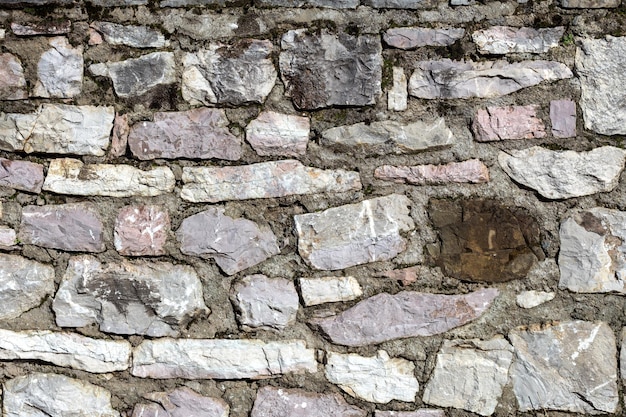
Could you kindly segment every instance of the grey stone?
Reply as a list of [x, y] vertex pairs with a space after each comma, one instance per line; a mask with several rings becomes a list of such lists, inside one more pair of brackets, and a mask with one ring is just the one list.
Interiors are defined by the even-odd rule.
[[483, 54], [531, 53], [546, 53], [550, 49], [558, 46], [565, 29], [564, 27], [543, 28], [537, 29], [525, 27], [520, 28], [516, 28], [505, 26], [493, 26], [486, 29], [475, 31], [472, 35], [473, 42], [477, 44], [479, 52]]
[[23, 5], [27, 4], [32, 5], [38, 5], [55, 4], [64, 5], [71, 4], [73, 0], [0, 0], [0, 5], [6, 6]]
[[228, 417], [229, 413], [229, 407], [227, 403], [220, 398], [213, 398], [200, 395], [190, 389], [185, 387], [181, 387], [168, 392], [156, 392], [144, 395], [144, 397], [152, 402], [147, 404], [143, 403], [135, 405], [133, 412], [132, 417]]
[[99, 32], [107, 43], [114, 45], [125, 45], [138, 48], [160, 48], [168, 45], [165, 38], [160, 31], [143, 26], [126, 25], [126, 26], [109, 22], [94, 22], [89, 26]]
[[293, 8], [310, 7], [330, 8], [337, 9], [354, 9], [358, 7], [360, 3], [359, 0], [259, 0], [258, 3], [261, 7], [289, 7]]
[[147, 205], [139, 206], [126, 206], [119, 211], [115, 221], [114, 238], [115, 249], [121, 254], [127, 256], [155, 256], [167, 254], [164, 248], [170, 229], [170, 219], [167, 211], [157, 206]]
[[105, 7], [131, 6], [146, 5], [148, 2], [148, 0], [87, 0], [91, 3], [96, 6]]
[[255, 119], [250, 122], [246, 128], [246, 138], [258, 155], [263, 156], [289, 156], [296, 157], [305, 155], [309, 138], [310, 128], [310, 122], [309, 118], [300, 116], [283, 114], [271, 111], [264, 111]]
[[450, 46], [465, 35], [465, 29], [461, 28], [434, 29], [430, 28], [410, 27], [400, 27], [398, 28], [391, 28], [387, 30], [383, 36], [384, 41], [390, 46], [405, 50], [426, 46]]
[[42, 54], [38, 64], [38, 80], [33, 91], [33, 95], [37, 97], [71, 98], [80, 94], [82, 88], [84, 63], [83, 58], [83, 46], [72, 47], [66, 37], [55, 37], [49, 40], [49, 44], [52, 48]]
[[374, 174], [375, 178], [398, 183], [407, 183], [417, 185], [439, 185], [451, 183], [484, 183], [489, 181], [489, 172], [487, 167], [479, 159], [470, 160], [439, 165], [396, 166], [384, 165], [375, 169]]
[[257, 394], [251, 414], [251, 417], [292, 417], [296, 415], [299, 417], [366, 417], [367, 411], [361, 409], [355, 406], [348, 404], [339, 394], [309, 392], [299, 389], [286, 389], [269, 386], [266, 386], [258, 390]]
[[403, 111], [407, 109], [408, 105], [408, 100], [407, 79], [403, 68], [399, 67], [393, 67], [392, 75], [393, 79], [393, 83], [392, 87], [388, 92], [388, 109], [394, 111]]
[[28, 97], [26, 81], [21, 61], [16, 56], [9, 53], [2, 53], [0, 56], [0, 100], [16, 100], [25, 99]]
[[0, 149], [10, 151], [23, 151], [26, 138], [30, 135], [32, 129], [37, 118], [36, 114], [30, 114], [0, 113]]
[[380, 411], [376, 410], [373, 417], [446, 417], [444, 410], [430, 409], [419, 409], [415, 411]]
[[0, 186], [4, 186], [20, 190], [36, 193], [40, 193], [44, 180], [43, 169], [43, 165], [26, 161], [12, 160], [0, 158]]
[[[163, 20], [163, 27], [171, 33], [175, 32], [199, 41], [206, 40], [216, 40], [221, 39], [226, 41], [238, 36], [240, 25], [240, 21], [241, 15], [223, 10], [216, 12], [205, 12], [199, 15], [190, 9], [189, 11], [182, 13], [166, 13]], [[251, 16], [249, 22], [252, 26], [256, 26], [260, 29], [261, 20]], [[203, 74], [196, 72], [188, 75], [194, 75], [191, 80], [195, 77], [202, 82], [198, 85], [201, 87], [205, 84], [198, 76]], [[198, 60], [190, 57], [190, 63]]]
[[18, 248], [13, 245], [17, 245], [17, 238], [15, 230], [7, 226], [0, 226], [0, 248], [6, 248], [11, 249]]
[[11, 31], [17, 36], [59, 35], [67, 34], [71, 32], [71, 20], [65, 20], [63, 21], [43, 21], [39, 23], [29, 24], [24, 25], [14, 22], [11, 23]]
[[364, 5], [376, 8], [405, 9], [419, 9], [431, 7], [436, 3], [426, 0], [364, 0]]
[[554, 100], [550, 102], [550, 116], [553, 136], [560, 138], [570, 138], [576, 136], [576, 103], [571, 100]]
[[550, 301], [555, 298], [556, 294], [553, 292], [545, 292], [532, 290], [530, 291], [524, 291], [517, 295], [516, 300], [516, 304], [520, 307], [527, 309], [533, 308]]
[[362, 295], [362, 290], [357, 280], [353, 276], [343, 277], [334, 277], [313, 278], [299, 278], [298, 282], [304, 305], [309, 306], [332, 302], [342, 302], [354, 300]]
[[561, 7], [566, 8], [616, 8], [620, 6], [622, 0], [560, 0]]

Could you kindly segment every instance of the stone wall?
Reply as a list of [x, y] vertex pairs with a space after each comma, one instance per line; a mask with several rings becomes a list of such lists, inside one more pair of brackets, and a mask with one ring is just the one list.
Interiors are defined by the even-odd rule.
[[434, 0], [151, 0], [0, 0], [0, 382], [2, 386], [2, 416], [405, 417], [622, 414], [626, 352], [620, 368], [626, 272], [626, 190], [624, 179], [626, 119], [626, 8], [617, 0], [438, 1]]

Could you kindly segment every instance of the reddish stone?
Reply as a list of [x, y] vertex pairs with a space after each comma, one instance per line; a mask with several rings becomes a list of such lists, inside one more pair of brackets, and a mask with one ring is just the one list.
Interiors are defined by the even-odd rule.
[[521, 139], [542, 138], [546, 136], [544, 123], [536, 115], [536, 106], [529, 106], [489, 107], [485, 110], [478, 110], [473, 126], [476, 140], [480, 142], [497, 141], [511, 139]]
[[555, 137], [560, 138], [570, 138], [576, 136], [576, 103], [570, 100], [555, 100], [550, 102], [550, 116], [552, 127], [552, 132]]
[[484, 183], [489, 181], [489, 173], [488, 168], [479, 160], [474, 159], [456, 163], [455, 162], [443, 165], [396, 166], [391, 166], [387, 165], [376, 168], [374, 176], [379, 179], [401, 183], [407, 183], [417, 185], [436, 185], [450, 183]]
[[88, 45], [93, 46], [102, 44], [104, 41], [102, 37], [99, 32], [98, 32], [92, 28], [89, 28], [89, 36]]
[[417, 281], [418, 277], [421, 267], [416, 266], [407, 268], [394, 270], [385, 272], [380, 275], [393, 280], [400, 281], [403, 286], [407, 286]]
[[131, 256], [155, 256], [165, 254], [164, 246], [166, 242], [168, 233], [170, 229], [170, 220], [167, 212], [156, 206], [128, 206], [121, 209], [118, 215], [115, 223], [114, 240], [116, 250], [122, 255]]
[[44, 182], [43, 165], [33, 163], [26, 161], [12, 160], [0, 158], [0, 186], [4, 186], [20, 190], [36, 193], [40, 193]]
[[27, 98], [26, 83], [21, 62], [16, 56], [8, 53], [0, 54], [0, 100], [18, 100]]
[[132, 417], [227, 417], [229, 412], [229, 406], [225, 401], [219, 398], [206, 397], [198, 394], [185, 386], [168, 392], [156, 392], [145, 395], [146, 399], [153, 401], [152, 403], [144, 404], [137, 404], [133, 411]]
[[325, 394], [310, 392], [299, 389], [283, 389], [267, 386], [259, 389], [250, 417], [361, 417], [365, 417], [368, 412], [355, 406], [348, 404], [339, 394]]
[[117, 157], [122, 156], [126, 153], [128, 138], [130, 131], [130, 127], [128, 121], [128, 114], [122, 115], [116, 114], [113, 127], [111, 139], [111, 146], [109, 151], [109, 155], [113, 157]]

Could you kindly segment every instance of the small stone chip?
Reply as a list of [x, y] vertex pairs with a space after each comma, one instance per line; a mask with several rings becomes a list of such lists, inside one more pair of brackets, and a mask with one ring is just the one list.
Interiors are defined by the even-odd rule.
[[538, 306], [554, 299], [556, 295], [554, 292], [545, 292], [532, 290], [530, 291], [524, 291], [517, 295], [516, 300], [517, 305], [523, 308], [528, 309]]

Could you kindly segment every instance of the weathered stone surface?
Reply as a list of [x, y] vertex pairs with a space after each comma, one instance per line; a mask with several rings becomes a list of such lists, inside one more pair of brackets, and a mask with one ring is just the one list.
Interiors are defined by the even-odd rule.
[[0, 149], [10, 151], [22, 151], [24, 148], [24, 144], [25, 140], [30, 134], [37, 117], [35, 114], [0, 113]]
[[229, 413], [229, 407], [227, 403], [220, 398], [203, 397], [185, 386], [168, 392], [155, 392], [146, 395], [143, 397], [153, 402], [146, 404], [137, 404], [133, 411], [132, 417], [228, 417]]
[[382, 411], [376, 410], [373, 417], [446, 417], [444, 410], [430, 409], [420, 409], [415, 411]]
[[39, 373], [33, 373], [28, 375], [16, 377], [4, 383], [3, 398], [4, 417], [37, 417], [41, 416], [52, 417], [120, 417], [119, 413], [111, 407], [111, 394], [101, 387], [62, 375]]
[[299, 417], [366, 417], [367, 411], [361, 409], [355, 406], [348, 404], [339, 394], [326, 394], [309, 392], [298, 389], [285, 389], [267, 386], [258, 390], [257, 394], [251, 414], [251, 417], [291, 417], [296, 415]]
[[0, 225], [0, 248], [11, 248], [18, 243], [16, 234], [15, 230], [7, 226]]
[[148, 0], [89, 0], [89, 2], [96, 6], [105, 7], [129, 6], [146, 5], [148, 2]]
[[403, 111], [407, 109], [408, 105], [408, 100], [407, 79], [403, 67], [393, 67], [392, 78], [393, 76], [393, 83], [392, 87], [388, 92], [388, 109], [394, 111]]
[[130, 365], [131, 345], [125, 341], [95, 339], [72, 333], [56, 332], [37, 330], [17, 332], [0, 329], [0, 360], [38, 360], [51, 363], [59, 366], [82, 370], [93, 373], [102, 373], [120, 371], [128, 369]]
[[68, 267], [53, 302], [57, 325], [61, 327], [81, 327], [97, 323], [101, 331], [119, 334], [141, 334], [156, 337], [178, 335], [179, 328], [187, 324], [194, 317], [209, 312], [203, 301], [202, 285], [194, 269], [185, 265], [175, 265], [164, 262], [140, 261], [103, 264], [91, 256], [86, 255], [70, 258]]
[[409, 94], [418, 98], [433, 99], [468, 98], [472, 97], [487, 98], [493, 98], [505, 95], [543, 82], [570, 78], [574, 75], [567, 66], [558, 62], [537, 60], [509, 63], [505, 61], [465, 62], [446, 60], [439, 61], [422, 61], [417, 63], [416, 68], [409, 81]]
[[221, 269], [229, 275], [231, 275], [264, 261], [280, 252], [277, 244], [276, 237], [268, 227], [260, 227], [255, 223], [246, 219], [234, 219], [223, 214], [225, 209], [213, 207], [183, 220], [181, 225], [176, 234], [181, 246], [181, 252], [188, 255], [205, 256], [214, 259]]
[[241, 138], [231, 134], [228, 128], [229, 122], [223, 109], [200, 108], [181, 112], [154, 112], [154, 122], [148, 122], [144, 121], [134, 125], [131, 130], [128, 139], [132, 154], [142, 160], [161, 158], [173, 159], [178, 158], [205, 159], [215, 158], [230, 160], [238, 160], [242, 155]]
[[4, 40], [6, 34], [6, 30], [4, 29], [0, 29], [0, 40]]
[[356, 172], [341, 170], [325, 170], [304, 166], [301, 162], [294, 160], [280, 160], [241, 166], [217, 167], [184, 167], [182, 179], [184, 184], [180, 196], [185, 200], [193, 202], [218, 202], [223, 201], [281, 197], [285, 196], [335, 192], [344, 192], [361, 189], [360, 175]]
[[104, 242], [104, 227], [99, 217], [97, 209], [92, 203], [70, 203], [61, 205], [27, 206], [23, 208], [19, 234], [19, 238], [23, 243], [68, 251], [93, 252], [103, 252], [106, 248]]
[[0, 100], [16, 100], [25, 99], [28, 97], [27, 88], [21, 61], [15, 56], [9, 53], [2, 53], [0, 56]]
[[398, 28], [391, 28], [387, 30], [383, 36], [384, 41], [390, 46], [401, 49], [407, 50], [425, 46], [447, 46], [451, 45], [463, 37], [466, 29], [460, 28], [434, 29], [430, 28], [408, 27], [400, 27]]
[[126, 165], [94, 164], [83, 164], [80, 160], [65, 158], [51, 160], [46, 178], [42, 189], [60, 194], [79, 195], [93, 195], [117, 197], [144, 196], [154, 196], [172, 192], [175, 185], [175, 176], [168, 167], [158, 167], [145, 171]]
[[358, 7], [360, 3], [358, 0], [261, 0], [257, 2], [260, 6], [273, 7], [289, 7], [293, 8], [308, 7], [333, 8], [334, 9], [354, 9]]
[[544, 123], [536, 116], [537, 106], [533, 105], [527, 106], [489, 107], [485, 109], [479, 109], [473, 123], [473, 129], [476, 140], [480, 142], [497, 141], [511, 139], [521, 139], [542, 138], [546, 136]]
[[337, 105], [350, 106], [360, 106], [374, 104], [381, 93], [382, 62], [380, 37], [371, 35], [352, 36], [345, 33], [331, 34], [324, 30], [318, 35], [303, 29], [289, 30], [282, 38], [281, 43], [282, 51], [279, 58], [279, 65], [287, 96], [291, 97], [296, 107], [309, 110]]
[[120, 210], [115, 222], [114, 237], [114, 242], [116, 250], [121, 254], [127, 256], [154, 256], [166, 254], [164, 248], [170, 228], [170, 219], [167, 211], [157, 206], [147, 205], [140, 206], [126, 206]]
[[43, 165], [26, 161], [12, 160], [0, 158], [0, 186], [3, 186], [25, 191], [36, 193], [40, 193], [44, 180], [43, 169]]
[[375, 357], [365, 357], [355, 354], [344, 354], [329, 352], [325, 369], [326, 378], [352, 396], [368, 401], [378, 403], [387, 403], [394, 400], [413, 402], [420, 385], [414, 375], [415, 364], [405, 359], [397, 358], [391, 359], [385, 350], [379, 350]]
[[157, 30], [149, 28], [145, 26], [138, 26], [130, 25], [126, 26], [109, 22], [94, 22], [89, 26], [101, 33], [107, 43], [114, 45], [125, 45], [138, 48], [160, 48], [166, 46], [167, 43], [162, 33]]
[[309, 138], [310, 126], [310, 121], [308, 117], [290, 115], [269, 111], [264, 111], [255, 119], [250, 122], [246, 129], [246, 139], [254, 149], [259, 156], [291, 156], [296, 157], [305, 155]]
[[161, 8], [166, 7], [178, 7], [201, 6], [220, 6], [222, 7], [242, 4], [236, 0], [162, 0], [159, 4]]
[[226, 104], [238, 105], [250, 102], [263, 103], [273, 88], [278, 74], [269, 55], [273, 52], [273, 46], [270, 40], [247, 40], [239, 41], [230, 46], [219, 44], [211, 44], [208, 49], [186, 54], [183, 61], [184, 69], [182, 77], [182, 94], [184, 99], [193, 105]]
[[281, 330], [295, 322], [299, 304], [298, 294], [292, 281], [282, 278], [269, 278], [264, 275], [256, 275], [245, 276], [241, 281], [234, 285], [231, 295], [231, 300], [235, 309], [239, 323], [245, 330], [256, 329], [270, 329]]
[[334, 277], [315, 278], [300, 278], [298, 280], [302, 298], [305, 306], [311, 306], [325, 303], [349, 301], [358, 298], [362, 295], [362, 290], [357, 280], [353, 276], [341, 277]]
[[380, 274], [380, 276], [399, 281], [404, 286], [409, 285], [417, 281], [418, 277], [421, 275], [423, 267], [421, 266], [412, 266], [414, 267], [403, 268], [384, 272]]
[[219, 339], [163, 339], [159, 340], [146, 340], [136, 347], [133, 353], [132, 375], [139, 377], [163, 379], [172, 378], [199, 379], [263, 379], [292, 373], [317, 372], [317, 365], [314, 349], [307, 349], [304, 341], [263, 342], [255, 339], [247, 340]]
[[44, 21], [37, 23], [23, 25], [15, 22], [11, 22], [11, 31], [17, 36], [26, 36], [49, 35], [61, 35], [70, 33], [71, 29], [71, 21], [69, 20], [60, 21], [56, 20], [48, 21]]
[[517, 28], [505, 26], [493, 26], [489, 28], [476, 31], [472, 34], [473, 41], [477, 44], [479, 52], [483, 54], [531, 53], [546, 53], [550, 49], [558, 46], [565, 29], [564, 27], [543, 28], [537, 29], [527, 27]]
[[530, 291], [524, 291], [517, 295], [516, 300], [517, 306], [527, 309], [533, 308], [551, 300], [555, 298], [556, 294], [553, 292], [545, 292], [532, 290]]
[[620, 6], [622, 0], [561, 0], [561, 7], [566, 8], [616, 8]]
[[[176, 32], [188, 36], [192, 39], [199, 41], [220, 39], [227, 41], [237, 37], [240, 32], [241, 15], [223, 10], [218, 10], [214, 12], [208, 12], [205, 8], [201, 14], [196, 14], [192, 9], [184, 13], [167, 13], [167, 18], [163, 20], [163, 27], [170, 33]], [[261, 33], [265, 33], [267, 29], [261, 29], [265, 24], [261, 18], [251, 16], [245, 20], [254, 26], [258, 27]], [[201, 72], [197, 72], [194, 77], [201, 76]], [[198, 86], [202, 86], [205, 81], [202, 81]], [[199, 81], [204, 77], [200, 77]]]
[[626, 154], [624, 150], [610, 146], [599, 147], [587, 152], [563, 151], [553, 151], [536, 146], [525, 149], [500, 152], [498, 159], [500, 166], [513, 180], [535, 190], [544, 197], [551, 199], [564, 199], [611, 191], [617, 186], [621, 172], [624, 168]]
[[19, 256], [13, 255], [0, 254], [0, 319], [4, 320], [17, 318], [23, 313], [38, 306], [45, 297], [53, 293], [55, 288], [54, 281], [54, 269], [50, 266], [39, 263]]
[[394, 295], [382, 293], [361, 301], [353, 307], [335, 316], [313, 319], [311, 323], [318, 325], [333, 343], [349, 346], [363, 346], [406, 337], [429, 336], [442, 333], [467, 323], [481, 316], [490, 306], [492, 302], [499, 293], [496, 288], [487, 288], [464, 295], [444, 295], [404, 291]]
[[554, 100], [550, 102], [550, 116], [553, 136], [560, 138], [570, 138], [576, 136], [576, 103], [571, 100]]
[[423, 401], [428, 404], [444, 407], [451, 407], [463, 409], [485, 416], [489, 416], [494, 413], [497, 403], [508, 380], [508, 373], [513, 357], [513, 348], [504, 338], [498, 337], [487, 341], [475, 339], [469, 340], [445, 340], [442, 347], [437, 355], [437, 362], [432, 375], [424, 390]]
[[427, 7], [432, 6], [433, 2], [430, 2], [426, 0], [364, 0], [364, 5], [370, 6], [374, 8], [406, 9], [418, 9]]
[[65, 37], [54, 37], [48, 41], [52, 49], [43, 53], [38, 64], [38, 80], [33, 91], [33, 95], [39, 97], [45, 97], [70, 98], [80, 94], [82, 88], [84, 63], [82, 54], [84, 50], [82, 46], [73, 47]]
[[616, 412], [619, 400], [617, 382], [617, 353], [615, 337], [610, 327], [602, 322], [571, 321], [544, 327], [534, 326], [512, 330], [509, 334], [509, 338], [515, 350], [515, 359], [510, 371], [519, 411], [523, 412], [533, 410], [559, 410], [585, 414], [599, 414]]
[[409, 214], [410, 199], [403, 195], [392, 194], [388, 196], [365, 200], [360, 203], [331, 208], [319, 213], [312, 213], [294, 216], [298, 238], [298, 249], [301, 257], [315, 269], [328, 270], [337, 270], [365, 263], [391, 259], [406, 249], [406, 242], [399, 232], [408, 232], [414, 228], [414, 223]]
[[130, 128], [128, 120], [128, 114], [120, 115], [116, 114], [114, 121], [113, 130], [111, 136], [111, 145], [109, 151], [109, 156], [116, 157], [123, 156], [126, 152], [128, 141], [128, 137], [130, 132]]
[[484, 183], [489, 181], [489, 170], [480, 160], [475, 159], [459, 162], [454, 162], [443, 165], [394, 166], [385, 165], [375, 169], [374, 174], [375, 178], [398, 183], [407, 183], [417, 185], [436, 185], [452, 183]]

